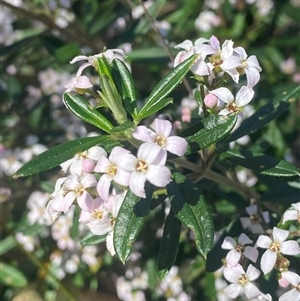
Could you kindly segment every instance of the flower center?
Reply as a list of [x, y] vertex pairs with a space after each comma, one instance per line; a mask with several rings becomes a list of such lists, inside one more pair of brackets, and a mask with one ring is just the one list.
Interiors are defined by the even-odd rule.
[[270, 245], [270, 250], [274, 252], [279, 252], [280, 250], [281, 243], [280, 245], [280, 243], [272, 242], [271, 247]]
[[111, 176], [115, 176], [117, 171], [117, 168], [115, 164], [111, 163], [110, 164], [107, 169], [106, 172], [107, 174]]
[[164, 136], [158, 135], [157, 135], [154, 140], [155, 143], [159, 145], [159, 146], [163, 148], [167, 146], [166, 145], [167, 140]]
[[75, 191], [78, 196], [80, 196], [85, 190], [85, 188], [80, 184], [76, 189]]
[[242, 64], [245, 69], [248, 69], [248, 62], [247, 61], [243, 61]]
[[146, 172], [148, 168], [148, 164], [143, 160], [138, 160], [136, 167], [136, 171], [143, 173], [147, 173]]
[[94, 209], [92, 213], [92, 217], [93, 219], [97, 219], [101, 220], [103, 216], [103, 212], [102, 211], [98, 209]]
[[244, 246], [238, 245], [237, 245], [235, 249], [237, 252], [242, 253], [244, 252]]
[[235, 103], [233, 102], [229, 104], [225, 107], [229, 110], [227, 111], [233, 112], [233, 113], [238, 111], [238, 109]]
[[255, 214], [254, 215], [250, 215], [250, 219], [252, 224], [259, 224], [261, 220], [260, 219], [259, 215]]
[[242, 274], [242, 276], [238, 281], [240, 284], [244, 286], [249, 280], [248, 279], [246, 275], [247, 274]]

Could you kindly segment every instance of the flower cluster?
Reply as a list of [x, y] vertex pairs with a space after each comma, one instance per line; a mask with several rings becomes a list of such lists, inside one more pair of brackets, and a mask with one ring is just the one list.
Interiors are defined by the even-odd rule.
[[[248, 56], [244, 48], [240, 47], [233, 47], [234, 43], [232, 40], [227, 40], [221, 45], [220, 41], [214, 35], [209, 39], [199, 38], [194, 43], [190, 40], [186, 40], [182, 43], [174, 47], [182, 50], [177, 55], [174, 61], [174, 67], [189, 57], [194, 54], [198, 55], [197, 60], [191, 68], [191, 69], [198, 81], [204, 83], [207, 89], [205, 95], [202, 95], [204, 104], [211, 112], [226, 116], [230, 113], [240, 112], [252, 99], [254, 95], [253, 87], [260, 81], [261, 68], [255, 55]], [[219, 87], [225, 80], [227, 75], [231, 77], [235, 84], [239, 83], [240, 75], [246, 74], [247, 83], [241, 87], [234, 97], [233, 93], [226, 87]]]
[[137, 127], [131, 135], [136, 139], [142, 141], [135, 156], [128, 150], [119, 146], [114, 147], [108, 155], [102, 147], [96, 146], [75, 156], [61, 165], [64, 172], [70, 174], [57, 180], [54, 191], [51, 195], [48, 210], [54, 220], [59, 216], [61, 212], [66, 214], [70, 209], [72, 205], [76, 202], [82, 211], [79, 220], [89, 228], [91, 232], [97, 235], [107, 235], [107, 247], [111, 254], [115, 254], [113, 246], [112, 237], [114, 222], [128, 189], [137, 196], [142, 198], [146, 198], [145, 183], [148, 181], [155, 186], [162, 188], [166, 186], [171, 180], [171, 174], [169, 168], [165, 166], [168, 152], [181, 156], [186, 152], [187, 147], [187, 143], [185, 139], [172, 134], [172, 124], [167, 120], [155, 119], [150, 129], [142, 125]]
[[[269, 294], [265, 295], [256, 285], [251, 283], [260, 277], [261, 271], [265, 274], [269, 273], [274, 269], [278, 270], [279, 285], [285, 287], [291, 284], [293, 289], [284, 293], [278, 300], [285, 301], [299, 298], [300, 294], [299, 289], [299, 284], [300, 276], [294, 272], [288, 270], [290, 262], [284, 255], [294, 256], [300, 254], [300, 250], [299, 243], [295, 240], [286, 240], [290, 235], [290, 231], [274, 227], [269, 235], [263, 235], [264, 231], [261, 223], [263, 218], [265, 223], [269, 223], [269, 218], [267, 212], [259, 213], [257, 205], [253, 205], [246, 208], [251, 218], [242, 217], [241, 222], [244, 227], [250, 231], [252, 235], [260, 234], [254, 246], [248, 246], [254, 242], [243, 232], [236, 241], [233, 237], [226, 236], [221, 246], [223, 249], [230, 250], [227, 254], [224, 260], [224, 266], [223, 273], [226, 280], [231, 283], [227, 286], [223, 285], [221, 288], [225, 295], [231, 298], [235, 298], [240, 295], [245, 296], [247, 301], [255, 297], [261, 300], [273, 300]], [[299, 224], [299, 207], [300, 203], [292, 204], [292, 208], [286, 211], [283, 216], [283, 224], [289, 221], [297, 221]], [[246, 273], [243, 266], [250, 260], [255, 264], [259, 256], [259, 252], [257, 248], [266, 249], [260, 258], [260, 270], [251, 264], [248, 265]]]

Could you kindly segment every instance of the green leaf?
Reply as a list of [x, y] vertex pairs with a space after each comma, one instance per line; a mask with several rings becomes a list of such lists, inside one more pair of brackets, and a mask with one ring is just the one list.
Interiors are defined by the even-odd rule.
[[295, 176], [300, 176], [299, 169], [290, 163], [262, 153], [253, 152], [245, 150], [230, 150], [221, 154], [221, 159], [226, 159], [232, 162], [261, 173], [262, 174], [272, 176], [290, 177]]
[[221, 145], [227, 145], [229, 142], [234, 141], [256, 130], [261, 128], [277, 117], [285, 111], [290, 105], [293, 102], [300, 97], [300, 86], [290, 88], [279, 95], [272, 101], [269, 102], [265, 105], [259, 109], [251, 116], [243, 121], [239, 128], [235, 131], [223, 141], [222, 141]]
[[176, 218], [174, 210], [170, 210], [170, 212], [166, 219], [164, 226], [163, 235], [161, 241], [160, 248], [158, 256], [158, 276], [162, 279], [166, 276], [174, 264], [177, 255], [181, 230], [181, 224], [180, 220]]
[[75, 154], [82, 152], [100, 143], [104, 149], [106, 143], [110, 141], [108, 136], [97, 136], [95, 137], [86, 137], [73, 140], [54, 147], [42, 153], [30, 161], [25, 164], [15, 173], [14, 178], [23, 177], [34, 175], [48, 170], [55, 167], [68, 160], [75, 156]]
[[197, 56], [196, 54], [190, 57], [177, 66], [173, 69], [162, 79], [160, 81], [155, 87], [149, 96], [146, 103], [140, 111], [137, 116], [137, 120], [141, 120], [157, 112], [161, 107], [160, 102], [164, 99], [181, 83], [183, 79], [190, 69], [190, 68], [194, 63]]
[[0, 246], [1, 244], [0, 250], [0, 254], [1, 256], [9, 251], [14, 248], [17, 244], [15, 240], [12, 236], [7, 236], [7, 237], [2, 240], [1, 239]]
[[[118, 88], [119, 88], [120, 94], [122, 95], [123, 101], [127, 110], [131, 116], [135, 117], [137, 114], [137, 99], [136, 95], [134, 82], [131, 73], [126, 65], [123, 61], [116, 59], [114, 61], [113, 59], [112, 69], [112, 73]], [[114, 72], [115, 68], [118, 72]]]
[[147, 197], [144, 199], [142, 199], [133, 194], [129, 189], [126, 194], [125, 198], [121, 206], [115, 223], [114, 230], [114, 246], [116, 253], [121, 261], [124, 263], [130, 254], [132, 250], [132, 244], [136, 239], [144, 223], [145, 218], [151, 201], [152, 193], [147, 192]]
[[190, 154], [196, 152], [201, 149], [208, 147], [212, 144], [217, 142], [224, 138], [234, 127], [237, 121], [237, 116], [235, 113], [224, 118], [224, 116], [212, 115], [202, 120], [180, 134], [182, 136], [187, 140], [188, 144], [188, 148], [186, 154]]
[[99, 112], [96, 109], [92, 108], [88, 101], [83, 97], [81, 95], [75, 94], [75, 95], [68, 93], [64, 93], [63, 98], [65, 105], [78, 117], [84, 121], [97, 127], [106, 132], [109, 132], [113, 127], [111, 123]]
[[89, 232], [81, 239], [80, 244], [84, 246], [88, 245], [92, 245], [99, 244], [105, 241], [107, 236], [107, 234], [103, 235], [96, 235], [90, 232]]
[[211, 248], [213, 244], [214, 234], [214, 227], [212, 217], [205, 200], [199, 189], [183, 175], [177, 172], [173, 174], [173, 180], [167, 187], [168, 194], [171, 201], [171, 205], [176, 214], [177, 218], [188, 228], [194, 232], [196, 246], [199, 252], [206, 258], [207, 253]]
[[28, 285], [27, 280], [23, 273], [21, 271], [14, 267], [5, 263], [1, 262], [0, 263], [0, 272], [1, 270], [0, 277], [0, 281], [4, 284], [8, 286], [17, 287], [24, 287]]
[[119, 126], [115, 126], [110, 132], [111, 137], [118, 140], [127, 140], [132, 137], [132, 133], [134, 128], [135, 127], [133, 122], [129, 121], [127, 121], [125, 122]]
[[274, 186], [270, 187], [265, 194], [262, 195], [261, 199], [262, 201], [271, 202], [278, 202], [295, 203], [299, 202], [300, 190], [300, 183], [298, 182], [288, 182], [286, 183], [279, 183]]

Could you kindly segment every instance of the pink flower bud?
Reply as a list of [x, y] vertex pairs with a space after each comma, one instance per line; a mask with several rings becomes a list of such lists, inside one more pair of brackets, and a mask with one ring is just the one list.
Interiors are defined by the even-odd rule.
[[214, 108], [217, 105], [218, 99], [214, 94], [210, 94], [210, 93], [206, 95], [204, 99], [204, 104], [205, 102], [206, 107], [210, 108]]
[[84, 159], [82, 163], [82, 171], [88, 173], [94, 172], [93, 171], [94, 169], [96, 164], [94, 162], [92, 159], [87, 159], [89, 158], [85, 159]]

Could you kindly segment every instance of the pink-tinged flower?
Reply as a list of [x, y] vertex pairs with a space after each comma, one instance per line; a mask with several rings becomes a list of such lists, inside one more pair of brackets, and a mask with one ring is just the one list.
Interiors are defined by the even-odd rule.
[[181, 137], [175, 136], [170, 136], [172, 129], [172, 125], [170, 121], [161, 119], [155, 119], [151, 127], [154, 131], [150, 130], [145, 126], [138, 126], [133, 133], [133, 137], [139, 140], [146, 142], [153, 142], [160, 146], [161, 148], [179, 156], [183, 156], [187, 149], [187, 143], [185, 139]]
[[286, 211], [285, 212], [283, 216], [283, 223], [290, 220], [292, 221], [294, 220], [298, 221], [299, 224], [300, 222], [300, 202], [297, 203], [293, 204], [291, 204], [292, 207], [293, 208]]
[[272, 239], [269, 237], [264, 235], [260, 235], [258, 239], [256, 244], [258, 247], [267, 249], [262, 256], [261, 261], [261, 268], [265, 275], [272, 270], [276, 262], [278, 254], [282, 253], [286, 255], [296, 255], [300, 253], [299, 244], [295, 241], [285, 241], [289, 235], [289, 231], [284, 230], [274, 227], [272, 234]]
[[[249, 215], [249, 217], [241, 217], [240, 220], [242, 225], [244, 229], [248, 229], [254, 234], [261, 234], [265, 232], [261, 225], [262, 220], [261, 219], [260, 215], [258, 214], [258, 210], [257, 205], [254, 205], [247, 207], [246, 210]], [[262, 215], [263, 218], [266, 223], [269, 223], [270, 221], [268, 212], [263, 212]]]
[[119, 49], [110, 49], [102, 53], [91, 56], [85, 56], [83, 55], [77, 56], [72, 60], [69, 62], [72, 64], [79, 61], [86, 60], [87, 60], [87, 62], [80, 66], [80, 67], [77, 73], [76, 77], [79, 77], [84, 69], [90, 66], [92, 66], [95, 68], [96, 68], [95, 61], [96, 63], [97, 59], [104, 56], [109, 63], [111, 64], [113, 60], [113, 59], [117, 58], [123, 60], [124, 60], [125, 56], [125, 54], [123, 50]]
[[[242, 74], [246, 73], [247, 81], [247, 85], [250, 89], [251, 88], [257, 84], [260, 78], [260, 74], [258, 73], [262, 71], [262, 70], [256, 57], [256, 56], [253, 55], [247, 58], [247, 54], [244, 48], [240, 47], [235, 47], [234, 50], [233, 55], [225, 61], [222, 65], [224, 69], [229, 70], [228, 74], [229, 73], [233, 79], [234, 81], [236, 77], [236, 73], [238, 74]], [[233, 74], [231, 74], [232, 69], [233, 70]]]
[[281, 273], [282, 278], [286, 279], [292, 286], [292, 289], [282, 295], [279, 299], [279, 301], [287, 301], [294, 300], [292, 301], [300, 300], [300, 276], [293, 272], [287, 271]]
[[224, 71], [230, 75], [236, 83], [239, 81], [239, 74], [236, 69], [234, 65], [228, 64], [226, 64], [226, 61], [232, 57], [233, 53], [233, 46], [234, 42], [231, 40], [227, 40], [223, 43], [221, 48], [221, 46], [219, 40], [214, 36], [212, 36], [209, 41], [209, 48], [207, 48], [208, 51], [211, 55], [210, 59], [210, 63], [208, 63], [209, 70], [213, 70], [217, 73]]
[[158, 187], [165, 187], [171, 180], [171, 174], [169, 169], [165, 166], [166, 160], [166, 152], [160, 147], [156, 143], [146, 142], [139, 147], [137, 154], [137, 158], [131, 154], [125, 154], [120, 158], [118, 158], [118, 165], [125, 170], [131, 172], [130, 180], [129, 185], [130, 190], [136, 195], [140, 197], [145, 198], [146, 196], [144, 188], [146, 180], [147, 180], [152, 184]]
[[105, 156], [107, 155], [105, 151], [102, 147], [96, 146], [94, 146], [87, 150], [77, 154], [72, 158], [61, 164], [62, 170], [66, 173], [68, 170], [71, 175], [81, 175], [83, 172], [83, 163], [86, 159], [90, 159], [97, 162], [98, 160], [101, 156]]
[[261, 294], [260, 290], [251, 282], [258, 278], [260, 274], [260, 271], [250, 264], [248, 268], [246, 273], [243, 268], [239, 265], [235, 267], [224, 267], [224, 275], [225, 279], [232, 283], [224, 289], [224, 293], [230, 297], [234, 299], [240, 295], [245, 294], [248, 299], [251, 299], [259, 296]]
[[204, 44], [208, 41], [205, 39], [201, 38], [196, 40], [194, 44], [190, 40], [186, 40], [183, 42], [175, 46], [176, 49], [184, 49], [177, 54], [174, 60], [174, 67], [175, 67], [188, 58], [194, 54], [198, 54], [198, 57], [196, 62], [192, 65], [191, 70], [194, 74], [201, 76], [209, 75], [210, 73], [209, 69], [207, 65], [204, 60], [205, 60], [206, 56], [206, 55], [210, 53], [207, 50], [209, 46]]
[[88, 77], [84, 75], [82, 76], [83, 75], [74, 77], [65, 87], [66, 88], [67, 88], [65, 92], [77, 91], [80, 95], [81, 94], [85, 93], [85, 90], [93, 87]]
[[113, 228], [120, 208], [123, 202], [126, 192], [116, 195], [111, 195], [106, 203], [101, 198], [97, 198], [92, 202], [81, 203], [80, 205], [83, 210], [82, 210], [79, 221], [85, 223], [92, 233], [96, 235], [103, 235], [108, 234], [106, 238], [106, 243], [108, 251], [113, 255], [115, 254], [115, 250], [113, 244]]
[[104, 204], [104, 200], [99, 197], [88, 202], [79, 202], [79, 206], [83, 209], [80, 216], [79, 221], [85, 223], [92, 233], [96, 235], [103, 235], [113, 230], [113, 226], [112, 225], [109, 211], [105, 208]]
[[253, 242], [246, 234], [242, 233], [238, 238], [238, 243], [232, 238], [228, 236], [226, 237], [225, 238], [223, 244], [220, 246], [224, 249], [230, 250], [227, 255], [226, 258], [226, 262], [229, 266], [233, 267], [237, 265], [242, 256], [244, 256], [254, 262], [256, 262], [258, 255], [258, 251], [256, 248], [249, 246], [244, 247], [246, 244], [250, 244]]
[[80, 177], [74, 175], [64, 180], [59, 190], [54, 192], [51, 196], [51, 207], [56, 211], [61, 211], [65, 213], [67, 212], [76, 198], [78, 203], [85, 201], [92, 201], [93, 199], [87, 190], [89, 188], [96, 186], [97, 182], [96, 178], [91, 174], [87, 174]]
[[117, 161], [122, 160], [122, 155], [131, 153], [129, 151], [123, 148], [117, 146], [113, 148], [108, 159], [105, 155], [101, 155], [96, 166], [94, 169], [95, 172], [103, 173], [97, 185], [97, 190], [100, 197], [106, 201], [108, 199], [110, 186], [112, 181], [122, 186], [128, 187], [130, 178], [130, 172], [126, 171], [119, 166]]
[[254, 95], [254, 90], [246, 86], [242, 86], [240, 90], [237, 93], [235, 98], [228, 88], [223, 87], [210, 91], [210, 95], [211, 94], [215, 95], [218, 99], [225, 103], [226, 103], [226, 107], [218, 113], [221, 115], [227, 115], [230, 113], [240, 112], [243, 108], [246, 105], [251, 101]]

